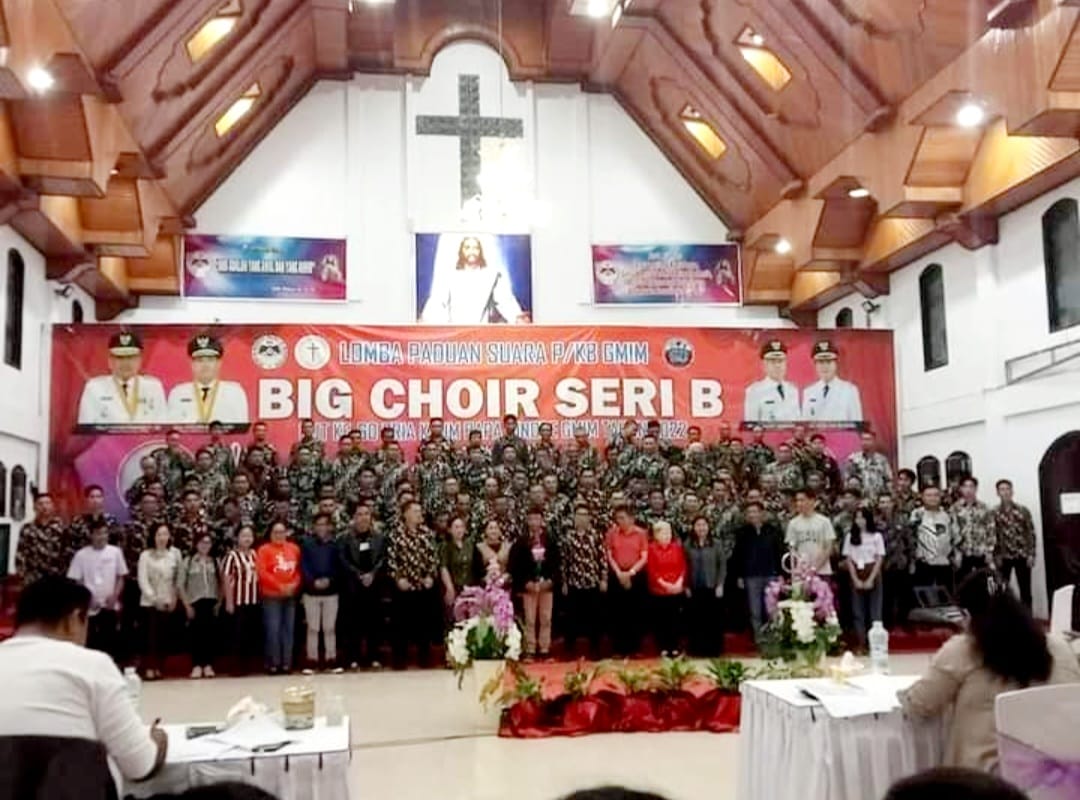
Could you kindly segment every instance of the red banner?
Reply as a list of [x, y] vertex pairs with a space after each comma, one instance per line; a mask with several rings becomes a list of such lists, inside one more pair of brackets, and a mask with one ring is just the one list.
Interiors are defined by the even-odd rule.
[[476, 427], [489, 442], [498, 436], [501, 416], [516, 413], [521, 435], [534, 439], [540, 422], [553, 422], [556, 439], [570, 439], [574, 426], [586, 425], [594, 441], [606, 441], [625, 418], [661, 420], [663, 437], [682, 442], [690, 425], [701, 426], [706, 442], [715, 438], [721, 421], [745, 429], [761, 423], [768, 431], [767, 442], [782, 440], [799, 420], [826, 432], [831, 450], [840, 459], [857, 447], [860, 430], [873, 430], [893, 457], [896, 449], [896, 407], [891, 332], [715, 329], [711, 330], [620, 327], [369, 328], [342, 326], [146, 326], [136, 329], [96, 325], [55, 327], [53, 343], [51, 489], [67, 502], [89, 481], [104, 485], [112, 509], [119, 507], [122, 490], [138, 476], [138, 459], [160, 444], [168, 427], [180, 428], [192, 450], [206, 441], [205, 426], [214, 419], [228, 425], [230, 442], [245, 443], [250, 424], [259, 418], [268, 422], [271, 441], [286, 454], [298, 435], [298, 420], [310, 417], [316, 422], [316, 437], [330, 442], [355, 429], [374, 444], [382, 427], [392, 426], [407, 453], [425, 436], [431, 417], [444, 417], [447, 437], [460, 442]]

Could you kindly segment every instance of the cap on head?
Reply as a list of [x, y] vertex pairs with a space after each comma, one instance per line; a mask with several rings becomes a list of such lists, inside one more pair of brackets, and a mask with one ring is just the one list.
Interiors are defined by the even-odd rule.
[[813, 360], [817, 361], [834, 360], [838, 358], [839, 354], [838, 350], [834, 344], [829, 340], [823, 340], [816, 342], [813, 348]]
[[139, 355], [142, 351], [142, 343], [137, 333], [125, 330], [114, 334], [110, 337], [108, 345], [109, 353], [114, 356], [125, 357], [129, 357]]
[[191, 358], [202, 358], [206, 357], [219, 358], [223, 357], [223, 347], [218, 339], [208, 334], [198, 334], [189, 341], [188, 348], [188, 353]]
[[770, 339], [763, 347], [761, 351], [761, 357], [764, 359], [777, 359], [786, 357], [787, 352], [786, 347], [782, 341], [778, 339]]

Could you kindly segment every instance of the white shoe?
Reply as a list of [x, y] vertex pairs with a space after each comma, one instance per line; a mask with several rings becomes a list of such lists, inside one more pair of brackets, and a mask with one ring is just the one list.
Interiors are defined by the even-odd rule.
[[208, 678], [213, 678], [216, 676], [215, 672], [211, 666], [206, 666], [203, 671], [203, 677]]
[[203, 677], [203, 671], [201, 667], [197, 666], [192, 669], [190, 677], [193, 679], [199, 679]]
[[302, 670], [302, 674], [306, 676], [310, 676], [314, 675], [314, 670], [311, 668], [306, 668]]

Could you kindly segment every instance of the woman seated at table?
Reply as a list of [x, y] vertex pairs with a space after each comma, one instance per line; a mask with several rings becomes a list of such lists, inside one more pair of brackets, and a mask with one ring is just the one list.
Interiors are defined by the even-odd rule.
[[952, 636], [936, 653], [926, 674], [899, 697], [905, 713], [918, 718], [934, 718], [953, 708], [944, 762], [946, 766], [958, 766], [996, 772], [998, 765], [994, 711], [996, 696], [1001, 693], [1044, 684], [1080, 682], [1080, 666], [1063, 639], [1044, 633], [1021, 602], [1005, 587], [997, 586], [990, 572], [980, 570], [958, 588], [957, 601], [968, 614], [967, 632]]

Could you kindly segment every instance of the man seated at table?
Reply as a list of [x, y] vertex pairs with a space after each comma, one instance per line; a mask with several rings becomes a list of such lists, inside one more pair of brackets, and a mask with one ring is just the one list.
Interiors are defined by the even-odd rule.
[[[146, 780], [159, 770], [165, 759], [168, 743], [166, 733], [155, 725], [149, 728], [138, 718], [122, 675], [108, 655], [85, 648], [91, 593], [86, 587], [70, 579], [48, 575], [24, 589], [18, 601], [15, 635], [0, 645], [0, 739], [20, 737], [54, 737], [58, 739], [81, 739], [102, 744], [108, 755], [116, 778], [115, 767], [128, 780]], [[0, 786], [0, 797], [7, 787]]]

